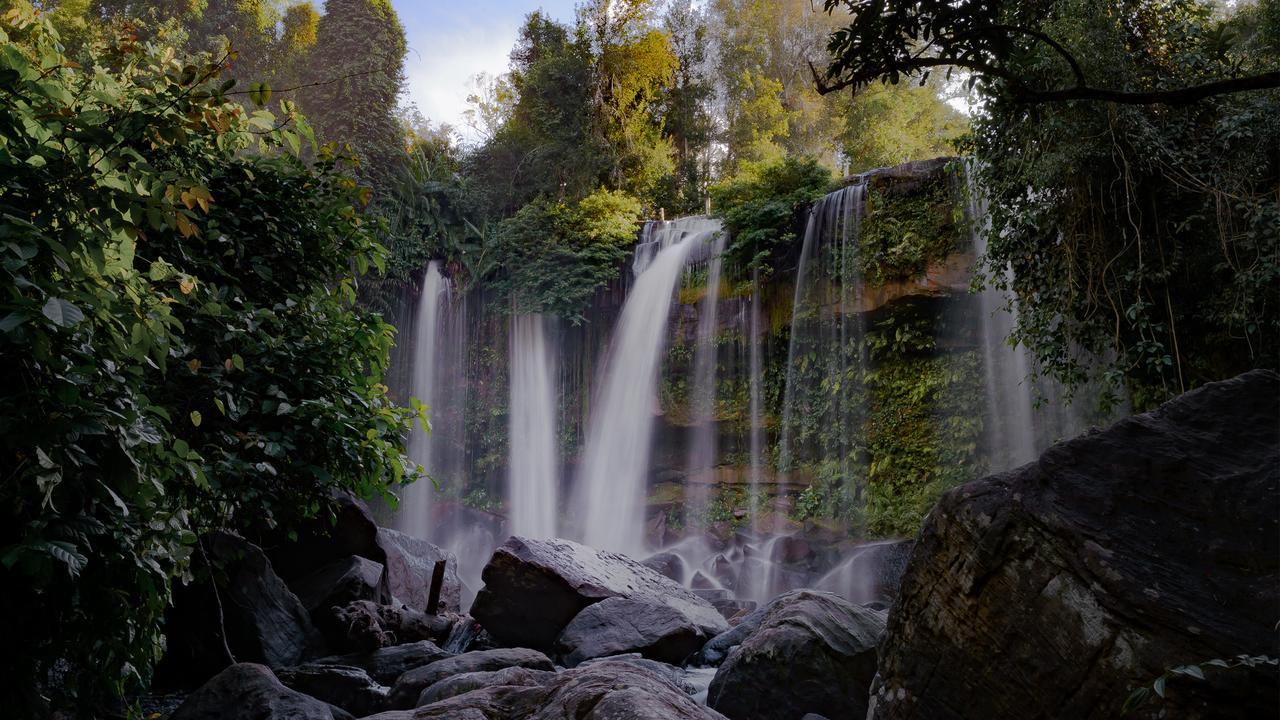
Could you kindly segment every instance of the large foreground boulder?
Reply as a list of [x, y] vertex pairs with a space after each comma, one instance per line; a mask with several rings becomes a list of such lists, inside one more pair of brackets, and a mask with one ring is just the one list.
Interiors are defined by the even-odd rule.
[[352, 716], [343, 710], [284, 686], [266, 666], [249, 663], [240, 663], [228, 667], [190, 695], [174, 713], [169, 720], [352, 720]]
[[588, 659], [639, 652], [644, 657], [672, 664], [680, 664], [708, 640], [708, 636], [682, 613], [666, 604], [620, 597], [612, 597], [586, 607], [563, 630], [556, 643], [556, 650], [567, 666], [575, 666]]
[[[1229, 381], [1207, 385], [1149, 413], [1122, 420], [1111, 427], [1051, 447], [1036, 463], [963, 486], [946, 494], [926, 522], [890, 618], [872, 716], [879, 719], [1115, 718], [1135, 688], [1148, 687], [1170, 668], [1247, 654], [1276, 656], [1280, 592], [1280, 376], [1256, 370]], [[1280, 690], [1274, 666], [1227, 668], [1200, 664], [1204, 679], [1176, 674], [1162, 688], [1164, 695], [1128, 717], [1224, 718], [1275, 717]]]
[[[235, 534], [219, 531], [202, 536], [197, 575], [201, 580], [175, 590], [173, 606], [166, 615], [167, 652], [158, 673], [160, 685], [193, 686], [206, 680], [235, 660], [262, 664], [275, 668], [296, 665], [322, 644], [305, 607], [276, 573], [262, 549]], [[204, 564], [206, 557], [213, 567]]]
[[619, 660], [609, 659], [590, 663], [567, 671], [536, 676], [542, 683], [529, 686], [530, 676], [512, 673], [512, 685], [489, 685], [411, 710], [393, 711], [371, 716], [369, 720], [723, 720], [722, 715], [697, 703], [672, 682], [644, 667]]
[[566, 540], [536, 540], [513, 536], [497, 549], [482, 573], [484, 583], [470, 612], [498, 642], [510, 645], [549, 650], [562, 631], [579, 612], [588, 606], [610, 597], [621, 597], [668, 606], [708, 638], [729, 628], [727, 622], [710, 604], [668, 578], [624, 555], [597, 550]]
[[862, 718], [866, 714], [869, 689], [876, 670], [877, 646], [884, 632], [885, 613], [858, 606], [832, 594], [797, 589], [778, 598], [765, 610], [756, 630], [730, 652], [712, 680], [708, 693], [708, 704], [732, 720], [794, 720], [809, 712], [840, 718]]
[[552, 671], [555, 665], [543, 654], [534, 650], [519, 648], [503, 648], [491, 650], [470, 652], [437, 661], [425, 666], [405, 672], [396, 680], [390, 694], [391, 708], [406, 709], [418, 706], [420, 696], [427, 688], [446, 678], [467, 673], [494, 671], [512, 667], [521, 667], [533, 670]]

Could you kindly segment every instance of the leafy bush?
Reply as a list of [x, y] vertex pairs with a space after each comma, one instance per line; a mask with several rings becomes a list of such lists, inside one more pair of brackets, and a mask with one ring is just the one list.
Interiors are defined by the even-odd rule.
[[639, 200], [619, 191], [600, 190], [573, 204], [536, 199], [500, 225], [500, 254], [505, 265], [503, 276], [495, 285], [501, 290], [510, 292], [514, 311], [525, 313], [547, 312], [563, 316], [577, 322], [582, 320], [581, 311], [595, 290], [616, 276], [630, 244], [635, 240], [641, 210]]
[[9, 374], [0, 392], [0, 584], [5, 588], [0, 607], [10, 629], [5, 691], [27, 694], [8, 707], [28, 709], [39, 691], [59, 704], [97, 702], [143, 684], [163, 646], [160, 623], [173, 579], [184, 575], [196, 536], [213, 527], [284, 529], [323, 510], [336, 487], [368, 496], [407, 476], [400, 445], [412, 418], [391, 403], [381, 382], [393, 331], [376, 317], [354, 311], [355, 278], [383, 255], [358, 209], [367, 197], [322, 148], [312, 168], [297, 159], [308, 133], [297, 117], [249, 111], [229, 99], [218, 63], [181, 61], [161, 37], [143, 44], [132, 33], [93, 49], [94, 65], [82, 67], [64, 57], [55, 31], [28, 9], [9, 11], [0, 23], [0, 88], [7, 110], [0, 118], [0, 273], [0, 359]]
[[827, 192], [831, 183], [831, 172], [812, 158], [787, 157], [780, 161], [763, 165], [747, 165], [738, 176], [713, 186], [710, 193], [718, 215], [722, 217], [732, 239], [725, 251], [729, 267], [743, 270], [768, 267], [776, 258], [796, 244], [799, 215], [807, 206]]

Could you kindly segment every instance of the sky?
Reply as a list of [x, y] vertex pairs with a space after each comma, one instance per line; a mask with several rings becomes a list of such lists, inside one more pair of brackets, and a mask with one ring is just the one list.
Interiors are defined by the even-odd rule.
[[464, 137], [473, 138], [474, 134], [466, 125], [463, 114], [467, 107], [465, 98], [472, 92], [471, 79], [478, 73], [499, 74], [507, 70], [509, 53], [515, 42], [520, 25], [527, 13], [541, 9], [554, 18], [565, 22], [572, 19], [577, 0], [392, 0], [406, 31], [409, 49], [406, 61], [407, 84], [405, 102], [414, 105], [433, 124], [445, 123], [454, 126]]

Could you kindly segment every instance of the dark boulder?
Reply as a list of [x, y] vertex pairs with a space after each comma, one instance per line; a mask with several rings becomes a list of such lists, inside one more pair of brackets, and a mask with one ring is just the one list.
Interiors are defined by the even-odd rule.
[[382, 647], [416, 642], [422, 640], [444, 641], [458, 616], [451, 614], [430, 616], [410, 608], [376, 604], [362, 599], [340, 608], [332, 608], [316, 615], [318, 624], [332, 648], [338, 651], [365, 652]]
[[362, 717], [387, 709], [388, 687], [378, 684], [362, 669], [350, 666], [315, 664], [307, 664], [277, 671], [276, 676], [287, 687], [340, 708], [357, 717]]
[[891, 604], [896, 595], [915, 544], [913, 540], [890, 540], [863, 544], [854, 548], [849, 554], [846, 560], [813, 584], [813, 588], [833, 592], [855, 603], [862, 604], [877, 602]]
[[417, 701], [417, 706], [423, 706], [482, 688], [493, 686], [516, 686], [531, 687], [544, 685], [555, 674], [553, 671], [535, 670], [519, 666], [513, 666], [494, 671], [483, 671], [464, 673], [439, 680], [422, 691]]
[[[1242, 655], [1280, 655], [1275, 631], [1280, 601], [1280, 375], [1255, 370], [1229, 381], [1207, 385], [1159, 408], [1050, 448], [1034, 463], [951, 490], [930, 514], [909, 564], [889, 622], [874, 709], [874, 718], [1115, 718], [1135, 687], [1149, 686], [1169, 668]], [[1166, 697], [1130, 717], [1222, 718], [1275, 717], [1280, 688], [1274, 667], [1224, 669], [1210, 665], [1203, 668], [1204, 680], [1177, 675], [1164, 687]]]
[[[203, 553], [197, 553], [196, 575], [203, 580], [175, 589], [173, 605], [166, 617], [167, 652], [158, 672], [158, 685], [194, 687], [235, 661], [265, 664], [274, 668], [296, 665], [322, 645], [305, 607], [276, 574], [271, 563], [260, 548], [237, 535], [219, 531], [207, 534], [200, 540]], [[204, 562], [205, 557], [212, 565], [211, 569]]]
[[302, 603], [313, 615], [336, 606], [343, 606], [358, 600], [377, 602], [382, 598], [381, 585], [384, 570], [382, 564], [357, 556], [349, 556], [323, 566], [311, 573], [290, 583], [290, 587]]
[[596, 550], [567, 540], [538, 540], [512, 537], [496, 550], [483, 572], [484, 585], [472, 606], [471, 613], [495, 639], [507, 645], [549, 649], [566, 626], [583, 608], [610, 597], [624, 597], [669, 606], [708, 637], [728, 629], [725, 620], [710, 604], [674, 582], [624, 555]]
[[391, 708], [408, 709], [416, 706], [419, 697], [423, 690], [446, 678], [466, 673], [493, 671], [511, 667], [522, 667], [535, 670], [554, 671], [554, 665], [545, 655], [537, 651], [521, 648], [504, 648], [492, 650], [470, 652], [440, 660], [404, 673], [394, 683], [390, 696]]
[[377, 543], [384, 553], [388, 587], [394, 603], [398, 602], [415, 610], [423, 611], [427, 609], [429, 591], [436, 562], [443, 560], [446, 564], [438, 611], [460, 611], [462, 585], [457, 573], [457, 560], [454, 555], [424, 540], [387, 528], [377, 528]]
[[682, 613], [667, 605], [644, 600], [615, 597], [591, 605], [580, 612], [563, 630], [556, 642], [556, 651], [569, 667], [575, 666], [588, 659], [632, 653], [638, 653], [647, 658], [671, 664], [680, 664], [704, 644], [708, 637]]
[[333, 497], [333, 515], [325, 514], [304, 524], [293, 540], [281, 538], [265, 547], [279, 574], [290, 583], [313, 573], [326, 565], [355, 555], [384, 565], [385, 553], [377, 542], [378, 526], [365, 503], [345, 493], [335, 493]]
[[722, 720], [723, 716], [704, 706], [699, 705], [676, 685], [643, 667], [610, 658], [551, 675], [545, 683], [537, 685], [490, 685], [410, 710], [385, 712], [365, 720]]
[[638, 667], [662, 677], [676, 686], [687, 695], [696, 695], [697, 689], [686, 679], [686, 673], [680, 667], [646, 658], [637, 653], [604, 657], [585, 661], [581, 666], [608, 661], [613, 662], [623, 662]]
[[876, 669], [877, 647], [884, 630], [885, 614], [854, 605], [835, 595], [799, 589], [779, 597], [764, 610], [756, 630], [731, 651], [717, 671], [708, 691], [708, 705], [734, 720], [792, 720], [810, 712], [836, 717], [862, 718], [866, 714], [869, 691]]
[[687, 572], [685, 560], [674, 552], [661, 552], [644, 559], [641, 564], [678, 583], [683, 582]]
[[412, 643], [388, 647], [368, 652], [328, 657], [315, 660], [312, 664], [334, 665], [356, 667], [363, 670], [379, 684], [390, 685], [403, 673], [453, 656], [429, 641], [421, 641]]
[[172, 715], [169, 720], [352, 720], [352, 716], [339, 708], [284, 686], [266, 666], [249, 663], [240, 663], [228, 667], [192, 693]]

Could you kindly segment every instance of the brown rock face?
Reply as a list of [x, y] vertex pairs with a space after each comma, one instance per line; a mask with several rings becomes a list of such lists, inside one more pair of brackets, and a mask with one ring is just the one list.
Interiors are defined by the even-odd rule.
[[[1229, 381], [1208, 385], [1149, 413], [1122, 420], [1110, 428], [1053, 446], [1036, 463], [963, 486], [945, 495], [927, 521], [891, 613], [870, 717], [880, 720], [907, 718], [948, 719], [1115, 718], [1135, 687], [1148, 686], [1171, 667], [1248, 654], [1277, 656], [1276, 625], [1280, 612], [1280, 375], [1258, 370]], [[1168, 682], [1165, 699], [1129, 717], [1224, 718], [1275, 717], [1280, 689], [1273, 667], [1224, 669], [1208, 666], [1203, 680], [1178, 676]]]

